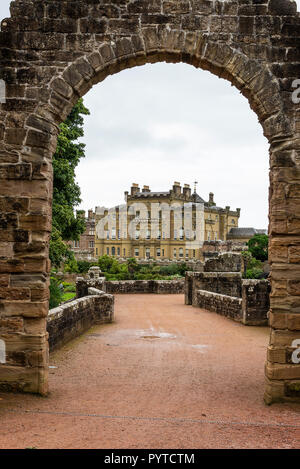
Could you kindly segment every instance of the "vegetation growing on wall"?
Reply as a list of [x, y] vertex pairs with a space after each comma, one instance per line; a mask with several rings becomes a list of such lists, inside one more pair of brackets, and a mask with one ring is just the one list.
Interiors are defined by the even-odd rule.
[[81, 160], [85, 155], [85, 145], [77, 140], [84, 135], [83, 126], [83, 115], [88, 115], [89, 111], [84, 105], [81, 98], [74, 107], [64, 123], [60, 124], [60, 133], [58, 137], [57, 149], [53, 159], [53, 194], [52, 217], [52, 231], [50, 243], [50, 259], [53, 266], [59, 268], [62, 262], [70, 262], [74, 256], [63, 241], [78, 240], [85, 229], [85, 222], [83, 218], [75, 216], [74, 211], [75, 207], [79, 205], [81, 201], [80, 197], [81, 193], [80, 188], [76, 182], [75, 170]]

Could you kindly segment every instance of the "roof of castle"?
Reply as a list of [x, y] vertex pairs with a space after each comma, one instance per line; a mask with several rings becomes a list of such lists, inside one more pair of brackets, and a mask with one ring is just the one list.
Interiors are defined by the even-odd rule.
[[258, 234], [267, 234], [267, 230], [261, 229], [255, 229], [252, 227], [244, 227], [239, 228], [231, 228], [229, 235], [230, 238], [245, 238], [254, 236]]

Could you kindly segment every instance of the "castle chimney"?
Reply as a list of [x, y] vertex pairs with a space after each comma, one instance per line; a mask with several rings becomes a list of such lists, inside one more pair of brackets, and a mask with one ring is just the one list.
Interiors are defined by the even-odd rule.
[[127, 202], [129, 193], [127, 192], [129, 191], [125, 191], [124, 194], [124, 198], [126, 203]]
[[88, 210], [88, 219], [90, 220], [94, 218], [94, 214], [93, 209], [89, 209], [91, 210]]
[[133, 182], [131, 189], [131, 196], [133, 196], [140, 192], [140, 189], [138, 184], [134, 183]]
[[210, 192], [209, 195], [209, 205], [215, 206], [216, 205], [214, 201], [214, 193]]
[[238, 216], [239, 217], [240, 217], [241, 209], [242, 208], [238, 208], [236, 209]]
[[148, 185], [144, 185], [142, 191], [143, 193], [147, 193], [150, 192], [150, 187]]
[[189, 200], [191, 196], [191, 189], [189, 184], [184, 184], [183, 193], [184, 195], [186, 200]]
[[176, 182], [175, 180], [173, 187], [173, 193], [176, 195], [181, 195], [181, 187], [180, 182]]

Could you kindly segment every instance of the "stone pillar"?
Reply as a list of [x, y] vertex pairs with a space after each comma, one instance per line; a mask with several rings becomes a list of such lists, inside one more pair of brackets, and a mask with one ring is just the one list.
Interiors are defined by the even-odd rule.
[[265, 399], [267, 403], [289, 399], [300, 400], [300, 365], [293, 359], [293, 353], [296, 349], [296, 341], [300, 339], [300, 150], [289, 149], [288, 142], [280, 144], [271, 150], [270, 201], [270, 243], [269, 256], [271, 267], [270, 323], [271, 327], [271, 334], [266, 367], [266, 386]]
[[[46, 332], [46, 318], [48, 313], [50, 264], [48, 247], [51, 225], [52, 168], [48, 160], [44, 157], [43, 146], [47, 142], [51, 150], [50, 134], [36, 133], [32, 130], [21, 135], [27, 143], [24, 147], [13, 146], [15, 150], [6, 151], [3, 144], [0, 148], [0, 184], [1, 188], [0, 203], [0, 338], [5, 344], [5, 362], [0, 365], [0, 390], [29, 392], [46, 394], [48, 390], [48, 336]], [[19, 129], [12, 129], [8, 127], [5, 132], [6, 149], [10, 147], [11, 138], [17, 142], [19, 138]], [[29, 145], [37, 145], [33, 152], [29, 152]]]

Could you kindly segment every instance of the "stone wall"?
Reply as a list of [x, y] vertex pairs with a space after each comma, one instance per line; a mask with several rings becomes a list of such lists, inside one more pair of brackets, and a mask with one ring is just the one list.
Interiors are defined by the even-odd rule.
[[242, 299], [240, 298], [210, 292], [202, 290], [196, 290], [196, 297], [197, 307], [205, 309], [209, 311], [215, 312], [219, 314], [239, 322], [242, 322], [243, 318], [242, 311]]
[[271, 289], [269, 280], [243, 280], [242, 283], [243, 319], [243, 323], [249, 325], [268, 325], [268, 314], [270, 307], [270, 295]]
[[153, 293], [160, 294], [184, 294], [184, 279], [180, 280], [137, 280], [115, 281], [104, 281], [99, 279], [95, 280], [85, 280], [82, 278], [78, 278], [76, 284], [77, 298], [87, 295], [91, 287], [100, 288], [100, 284], [102, 286], [102, 290], [104, 290], [108, 293], [115, 294]]
[[102, 277], [94, 279], [87, 278], [81, 277], [77, 277], [76, 280], [76, 298], [82, 298], [88, 296], [88, 292], [91, 287], [98, 289], [98, 290], [106, 292], [106, 286], [105, 277]]
[[219, 254], [228, 252], [232, 253], [233, 252], [240, 252], [245, 249], [247, 249], [246, 243], [242, 242], [230, 241], [223, 241], [217, 240], [219, 241], [205, 241], [203, 244], [202, 253], [205, 260], [209, 258], [218, 257]]
[[197, 305], [197, 301], [196, 294], [197, 290], [203, 290], [229, 296], [238, 297], [242, 297], [242, 274], [239, 272], [186, 272], [185, 289], [185, 304]]
[[217, 258], [208, 259], [204, 265], [204, 272], [187, 272], [185, 282], [185, 304], [204, 308], [234, 319], [241, 322], [246, 325], [268, 325], [268, 314], [270, 307], [270, 283], [266, 280], [243, 280], [241, 272], [242, 264], [240, 254], [227, 253], [219, 255]]
[[94, 296], [89, 296], [77, 299], [69, 303], [62, 305], [57, 308], [50, 310], [47, 320], [47, 330], [49, 334], [49, 343], [50, 351], [57, 349], [72, 339], [80, 335], [94, 325], [113, 322], [114, 316], [114, 296], [100, 292], [96, 289], [92, 289], [90, 293]]
[[204, 272], [241, 272], [243, 263], [241, 254], [229, 253], [222, 253], [215, 258], [207, 259], [204, 265]]

